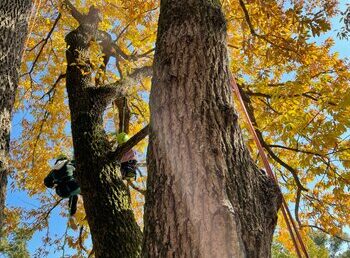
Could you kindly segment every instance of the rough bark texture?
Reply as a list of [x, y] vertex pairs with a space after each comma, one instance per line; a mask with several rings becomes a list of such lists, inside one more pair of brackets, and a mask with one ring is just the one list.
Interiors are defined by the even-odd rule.
[[9, 146], [12, 113], [18, 82], [18, 74], [25, 38], [27, 34], [27, 19], [29, 15], [31, 4], [31, 0], [0, 0], [0, 33], [1, 37], [0, 44], [0, 232], [2, 227], [4, 216], [5, 200], [6, 196], [7, 176], [9, 172], [8, 162]]
[[97, 27], [99, 17], [96, 9], [91, 8], [89, 13], [81, 22], [80, 26], [66, 36], [66, 41], [69, 48], [66, 53], [68, 65], [66, 75], [66, 82], [69, 100], [69, 105], [71, 113], [71, 123], [75, 157], [77, 165], [77, 177], [81, 186], [85, 209], [92, 236], [93, 245], [96, 257], [136, 257], [140, 254], [142, 236], [131, 208], [129, 190], [121, 179], [119, 168], [116, 159], [111, 156], [112, 150], [103, 128], [102, 114], [107, 105], [116, 94], [116, 88], [104, 86], [98, 87], [91, 84], [90, 66], [88, 58], [89, 54], [89, 43], [99, 37]]
[[150, 101], [151, 116], [150, 141], [148, 152], [148, 177], [145, 212], [145, 223], [143, 253], [144, 257], [219, 257], [270, 257], [272, 236], [277, 220], [277, 211], [281, 203], [280, 193], [276, 185], [255, 166], [244, 144], [233, 105], [232, 92], [229, 84], [227, 51], [226, 46], [226, 23], [219, 2], [214, 0], [162, 0], [160, 14], [154, 66], [154, 73]]

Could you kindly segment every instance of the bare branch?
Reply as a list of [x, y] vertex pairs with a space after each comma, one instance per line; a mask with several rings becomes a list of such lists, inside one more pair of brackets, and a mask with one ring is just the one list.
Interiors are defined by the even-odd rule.
[[[40, 128], [34, 144], [32, 152], [32, 164], [31, 162], [32, 168], [31, 167], [32, 171], [34, 169], [35, 157], [37, 145], [39, 141], [43, 131], [44, 126], [47, 121], [48, 118], [50, 114], [48, 111], [45, 111], [44, 114], [42, 121], [41, 119]], [[44, 107], [45, 108], [47, 104], [47, 102]]]
[[42, 43], [46, 40], [44, 39], [41, 40], [35, 45], [31, 48], [30, 49], [26, 49], [27, 52], [30, 52], [35, 49]]

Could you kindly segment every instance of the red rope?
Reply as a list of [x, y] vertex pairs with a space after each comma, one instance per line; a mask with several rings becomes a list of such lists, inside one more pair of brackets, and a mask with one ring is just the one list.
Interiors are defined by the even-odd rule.
[[[233, 90], [238, 98], [244, 112], [244, 114], [248, 123], [248, 127], [250, 131], [253, 136], [257, 146], [266, 170], [269, 176], [274, 179], [274, 180], [278, 186], [278, 182], [272, 170], [267, 157], [265, 153], [262, 145], [258, 137], [250, 118], [237, 84], [232, 75], [231, 78], [231, 85]], [[299, 246], [296, 240], [298, 241], [304, 254], [306, 258], [309, 258], [309, 256], [299, 231], [294, 221], [287, 204], [283, 196], [282, 197], [282, 213], [288, 228], [291, 237], [297, 253], [298, 257], [302, 258], [300, 251]], [[294, 235], [293, 229], [297, 238], [297, 240]]]

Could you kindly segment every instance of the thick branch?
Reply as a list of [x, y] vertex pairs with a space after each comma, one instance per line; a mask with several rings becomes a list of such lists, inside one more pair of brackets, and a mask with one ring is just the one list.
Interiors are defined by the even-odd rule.
[[108, 33], [100, 30], [97, 36], [97, 41], [99, 42], [103, 49], [103, 53], [107, 56], [112, 56], [116, 58], [117, 59], [122, 58], [125, 60], [131, 61], [135, 61], [141, 58], [146, 57], [156, 49], [154, 48], [153, 48], [141, 54], [137, 54], [137, 53], [129, 55], [124, 52], [116, 43], [117, 42], [113, 41], [111, 35]]
[[130, 139], [127, 142], [120, 146], [118, 146], [116, 150], [111, 152], [109, 155], [110, 159], [113, 160], [120, 160], [125, 153], [127, 152], [136, 145], [148, 135], [149, 131], [149, 125], [147, 125], [137, 133]]
[[72, 16], [73, 16], [73, 18], [77, 20], [79, 23], [79, 24], [83, 23], [84, 15], [78, 11], [75, 7], [69, 0], [65, 0], [64, 2], [70, 11]]
[[152, 76], [153, 68], [150, 66], [146, 66], [144, 67], [135, 69], [133, 73], [128, 76], [124, 79], [114, 83], [99, 87], [90, 86], [86, 88], [90, 95], [95, 98], [99, 100], [102, 108], [106, 107], [112, 100], [116, 98], [125, 96], [129, 88], [142, 79], [142, 78]]
[[297, 174], [297, 171], [292, 167], [283, 161], [273, 152], [269, 146], [264, 140], [262, 136], [262, 134], [257, 128], [256, 131], [260, 140], [261, 141], [263, 146], [271, 157], [278, 163], [288, 170], [292, 175], [297, 185], [297, 187], [304, 191], [308, 191], [308, 189], [303, 186]]

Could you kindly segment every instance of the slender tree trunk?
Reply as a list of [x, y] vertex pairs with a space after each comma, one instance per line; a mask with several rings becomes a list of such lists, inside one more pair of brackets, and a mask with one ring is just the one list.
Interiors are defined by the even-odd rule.
[[117, 95], [115, 87], [96, 86], [91, 84], [91, 67], [88, 59], [90, 42], [97, 39], [99, 33], [97, 29], [98, 21], [98, 11], [90, 7], [90, 12], [80, 20], [80, 26], [66, 36], [66, 41], [69, 48], [66, 53], [67, 59], [66, 85], [68, 93], [71, 116], [71, 124], [75, 158], [77, 165], [77, 177], [81, 187], [87, 218], [91, 232], [95, 256], [104, 258], [113, 257], [138, 257], [141, 249], [141, 231], [135, 220], [131, 206], [129, 190], [121, 179], [118, 163], [115, 153], [111, 150], [111, 145], [107, 140], [103, 127], [102, 115], [107, 105]]
[[1, 37], [0, 44], [0, 232], [3, 225], [4, 213], [6, 194], [7, 178], [9, 171], [8, 163], [9, 147], [11, 125], [12, 111], [15, 99], [16, 92], [18, 84], [18, 75], [25, 38], [27, 34], [27, 20], [30, 12], [31, 2], [30, 0], [0, 0], [0, 33]]
[[277, 211], [281, 203], [281, 196], [277, 186], [255, 166], [244, 144], [233, 105], [232, 92], [229, 82], [229, 73], [226, 43], [226, 22], [218, 0], [161, 0], [161, 5], [155, 56], [153, 81], [150, 100], [151, 117], [150, 142], [148, 150], [148, 172], [143, 253], [144, 257], [216, 257], [220, 258], [233, 257], [270, 257], [272, 236], [277, 220]]

